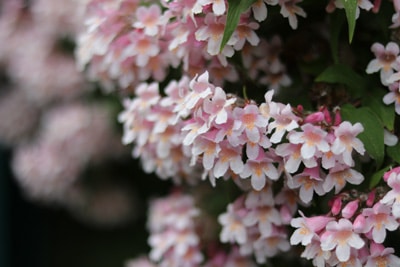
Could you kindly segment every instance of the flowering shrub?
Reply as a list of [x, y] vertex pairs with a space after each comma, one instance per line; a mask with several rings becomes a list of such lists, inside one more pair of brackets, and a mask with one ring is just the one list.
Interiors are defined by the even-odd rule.
[[[362, 0], [214, 0], [88, 0], [85, 14], [81, 3], [69, 7], [74, 16], [85, 19], [82, 32], [76, 36], [76, 68], [85, 73], [88, 80], [97, 83], [106, 94], [115, 94], [121, 97], [122, 110], [117, 118], [123, 128], [122, 144], [132, 146], [132, 157], [139, 159], [144, 170], [172, 183], [170, 195], [152, 199], [148, 213], [149, 255], [127, 261], [126, 266], [286, 266], [296, 264], [303, 266], [400, 266], [396, 241], [391, 235], [397, 235], [400, 224], [400, 147], [398, 142], [400, 106], [400, 1]], [[19, 181], [32, 197], [56, 200], [71, 198], [71, 185], [86, 164], [119, 151], [108, 128], [100, 118], [92, 131], [87, 122], [90, 114], [106, 116], [101, 111], [75, 104], [70, 108], [48, 109], [48, 116], [39, 132], [37, 144], [20, 146], [15, 156], [13, 167]], [[59, 97], [67, 99], [80, 96], [84, 82], [68, 64], [34, 75], [44, 64], [56, 64], [63, 56], [51, 57], [42, 51], [53, 51], [42, 37], [32, 49], [17, 51], [8, 46], [0, 55], [1, 60], [24, 88], [35, 88], [31, 102], [47, 105]], [[32, 10], [37, 22], [47, 25], [67, 25], [65, 32], [78, 32], [79, 25], [61, 12], [49, 17], [44, 11], [52, 6], [41, 0]], [[3, 135], [13, 141], [34, 126], [27, 124], [17, 128], [13, 136], [7, 132]], [[47, 77], [59, 72], [68, 73], [54, 84], [41, 84]], [[42, 36], [55, 36], [59, 31], [47, 26]], [[62, 123], [61, 116], [73, 118], [74, 124]], [[28, 54], [32, 56], [34, 64], [22, 61]], [[14, 102], [30, 102], [23, 99], [16, 94]], [[65, 145], [74, 142], [81, 151]], [[36, 110], [35, 105], [27, 106], [23, 110]], [[12, 53], [22, 59], [12, 61]], [[94, 217], [102, 210], [94, 208]], [[60, 154], [60, 147], [69, 147]], [[121, 213], [128, 212], [122, 204]], [[35, 159], [47, 159], [39, 164]], [[15, 118], [24, 117], [16, 112]]]
[[[145, 172], [155, 173], [162, 179], [171, 179], [177, 188], [171, 195], [153, 202], [149, 211], [150, 257], [130, 261], [127, 266], [231, 266], [279, 263], [305, 258], [314, 266], [399, 266], [400, 259], [387, 241], [388, 231], [396, 231], [399, 227], [400, 210], [399, 199], [400, 160], [397, 123], [400, 110], [399, 1], [339, 0], [331, 1], [271, 0], [216, 1], [200, 0], [143, 1], [133, 0], [92, 0], [88, 6], [86, 30], [78, 39], [77, 60], [80, 68], [86, 70], [91, 80], [100, 82], [107, 91], [114, 91], [118, 88], [131, 95], [123, 98], [124, 109], [117, 118], [123, 125], [123, 144], [133, 144], [132, 156], [140, 159]], [[211, 193], [221, 196], [213, 203], [203, 203], [201, 186], [207, 179], [215, 189]], [[202, 240], [207, 230], [202, 222], [211, 215], [214, 228], [220, 233]], [[219, 210], [216, 215], [209, 211], [216, 204]], [[225, 190], [231, 197], [227, 200], [221, 198]]]

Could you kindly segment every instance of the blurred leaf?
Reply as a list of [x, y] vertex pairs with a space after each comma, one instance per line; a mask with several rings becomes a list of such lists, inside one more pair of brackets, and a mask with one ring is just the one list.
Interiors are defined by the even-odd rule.
[[237, 26], [239, 22], [240, 16], [243, 12], [247, 11], [247, 10], [251, 5], [257, 1], [258, 0], [228, 0], [228, 8], [226, 24], [220, 48], [220, 50], [222, 50], [229, 40]]
[[388, 166], [376, 172], [372, 175], [370, 180], [369, 187], [371, 189], [375, 187], [375, 186], [379, 184], [379, 183], [382, 179], [384, 173], [388, 171], [391, 167], [392, 166]]
[[381, 90], [374, 90], [373, 89], [372, 94], [366, 94], [363, 99], [363, 106], [366, 106], [370, 108], [372, 112], [373, 112], [378, 116], [380, 120], [382, 125], [386, 127], [389, 131], [393, 131], [394, 129], [395, 114], [394, 107], [393, 105], [388, 106], [384, 104], [382, 100], [385, 93]]
[[358, 0], [341, 0], [341, 1], [343, 5], [344, 6], [348, 24], [349, 38], [349, 42], [351, 43], [352, 41], [355, 29], [356, 21], [356, 16], [357, 4]]
[[357, 136], [363, 143], [366, 150], [372, 158], [376, 160], [378, 169], [381, 165], [384, 158], [384, 137], [383, 128], [381, 123], [379, 119], [375, 114], [369, 107], [354, 108], [353, 106], [347, 104], [341, 107], [341, 112], [342, 118], [349, 121], [353, 123], [359, 122], [364, 126], [364, 131]]
[[364, 79], [352, 69], [348, 66], [343, 64], [335, 64], [327, 68], [320, 74], [316, 77], [315, 81], [317, 82], [338, 83], [346, 85], [354, 97], [360, 96], [366, 85]]
[[317, 60], [306, 62], [299, 62], [299, 66], [302, 72], [316, 76], [319, 74], [320, 74], [321, 69], [325, 69], [327, 66], [326, 60], [322, 58], [318, 58]]
[[400, 142], [398, 142], [395, 146], [387, 147], [386, 149], [388, 156], [392, 158], [396, 163], [400, 164]]

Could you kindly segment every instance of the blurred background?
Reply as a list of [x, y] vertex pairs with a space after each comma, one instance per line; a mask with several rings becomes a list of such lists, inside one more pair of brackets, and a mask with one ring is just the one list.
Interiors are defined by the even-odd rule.
[[[100, 224], [93, 221], [85, 221], [82, 217], [78, 217], [66, 209], [58, 206], [40, 203], [27, 199], [13, 175], [9, 167], [9, 163], [12, 152], [2, 147], [0, 151], [0, 217], [0, 266], [20, 267], [27, 266], [37, 267], [64, 266], [124, 266], [124, 262], [138, 255], [147, 253], [147, 233], [145, 228], [146, 218], [146, 202], [139, 203], [133, 219], [121, 223], [112, 225]], [[149, 195], [154, 195], [165, 192], [166, 184], [155, 177], [147, 176], [147, 182], [142, 184], [136, 183], [130, 185], [140, 193], [139, 198], [147, 199]], [[143, 175], [139, 168], [130, 168], [132, 178]], [[130, 161], [128, 165], [135, 166], [134, 162]], [[136, 182], [143, 179], [132, 179]]]
[[83, 73], [78, 70], [74, 57], [75, 40], [83, 27], [87, 0], [2, 0], [0, 4], [0, 219], [0, 266], [20, 267], [107, 266], [124, 266], [124, 262], [148, 251], [147, 245], [146, 216], [147, 202], [151, 197], [165, 193], [170, 184], [142, 172], [138, 162], [132, 159], [130, 148], [121, 145], [121, 127], [116, 120], [121, 109], [119, 97], [105, 94], [95, 83], [88, 82]]

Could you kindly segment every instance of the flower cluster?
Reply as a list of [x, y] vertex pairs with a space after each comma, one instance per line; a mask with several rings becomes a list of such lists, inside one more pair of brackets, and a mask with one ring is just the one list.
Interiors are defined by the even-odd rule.
[[238, 80], [238, 73], [233, 63], [226, 60], [231, 57], [238, 51], [244, 51], [241, 55], [250, 75], [255, 79], [262, 74], [263, 78], [259, 80], [260, 84], [276, 87], [289, 85], [291, 81], [286, 72], [286, 68], [279, 58], [279, 47], [281, 43], [277, 36], [270, 42], [259, 37], [255, 31], [260, 27], [259, 23], [267, 18], [267, 6], [280, 4], [282, 15], [289, 17], [290, 25], [295, 29], [297, 25], [297, 19], [296, 15], [305, 16], [304, 11], [296, 5], [298, 1], [255, 1], [247, 13], [240, 15], [240, 22], [225, 46], [221, 49], [222, 40], [227, 17], [227, 4], [224, 0], [215, 2], [198, 0], [194, 1], [161, 1], [161, 5], [152, 0], [147, 6], [141, 6], [138, 0], [112, 1], [101, 1], [97, 0], [90, 2], [88, 10], [87, 31], [78, 38], [78, 48], [76, 53], [78, 61], [78, 65], [82, 70], [89, 63], [89, 78], [96, 81], [100, 81], [107, 90], [114, 90], [116, 84], [121, 88], [128, 88], [133, 89], [140, 83], [150, 78], [157, 81], [165, 80], [170, 68], [180, 68], [184, 74], [192, 78], [197, 73], [201, 73], [208, 69], [213, 82], [221, 85], [227, 81], [234, 82]]
[[103, 226], [114, 226], [134, 218], [131, 213], [136, 210], [137, 201], [135, 191], [122, 186], [119, 181], [124, 179], [124, 174], [93, 171], [99, 168], [108, 168], [124, 155], [130, 156], [120, 143], [119, 136], [112, 122], [114, 118], [113, 101], [103, 100], [99, 101], [94, 97], [88, 95], [94, 92], [93, 88], [77, 68], [73, 55], [74, 39], [83, 26], [84, 16], [87, 0], [50, 1], [46, 0], [29, 1], [19, 0], [11, 0], [0, 3], [0, 42], [0, 151], [11, 150], [9, 159], [14, 176], [24, 195], [33, 201], [38, 201], [42, 204], [54, 204], [66, 209], [79, 220]]
[[150, 231], [149, 243], [152, 249], [149, 256], [154, 262], [159, 262], [159, 266], [198, 266], [203, 260], [203, 256], [200, 249], [200, 240], [196, 230], [195, 218], [199, 216], [200, 211], [194, 206], [194, 202], [191, 196], [177, 193], [165, 198], [154, 200], [151, 204], [149, 214], [148, 227]]
[[149, 267], [154, 266], [201, 266], [205, 267], [228, 266], [236, 267], [243, 266], [256, 267], [255, 263], [250, 259], [242, 255], [237, 247], [232, 247], [229, 252], [214, 244], [207, 251], [207, 260], [202, 253], [207, 242], [203, 239], [208, 229], [201, 225], [204, 221], [204, 216], [196, 206], [197, 204], [192, 196], [183, 194], [182, 192], [174, 192], [167, 197], [154, 199], [150, 202], [149, 215], [147, 227], [151, 233], [148, 240], [151, 247], [151, 251], [148, 258], [144, 256], [127, 262], [126, 267], [139, 266], [145, 266]]
[[[87, 107], [82, 104], [72, 104], [55, 108], [47, 113], [42, 122], [41, 130], [36, 139], [28, 143], [22, 144], [16, 148], [13, 160], [13, 169], [17, 179], [25, 190], [27, 194], [33, 198], [45, 200], [62, 201], [68, 193], [88, 163], [98, 162], [107, 157], [116, 156], [124, 150], [118, 145], [119, 143], [117, 137], [113, 132], [106, 118], [111, 115], [104, 109], [100, 106]], [[109, 142], [103, 142], [103, 140], [109, 140]]]
[[369, 73], [379, 72], [380, 74], [381, 83], [388, 88], [390, 92], [386, 94], [383, 98], [383, 102], [388, 105], [394, 103], [395, 107], [396, 113], [400, 115], [400, 103], [399, 99], [400, 93], [399, 89], [400, 75], [400, 56], [399, 54], [400, 50], [398, 44], [394, 42], [390, 42], [385, 46], [379, 43], [374, 43], [371, 48], [376, 58], [371, 61], [367, 67], [366, 71]]
[[396, 168], [384, 174], [384, 179], [391, 190], [377, 189], [367, 194], [361, 194], [356, 191], [336, 195], [332, 200], [330, 213], [326, 215], [307, 217], [301, 212], [302, 217], [292, 219], [291, 224], [296, 229], [292, 235], [290, 241], [292, 245], [300, 244], [306, 247], [301, 256], [313, 261], [314, 266], [336, 266], [339, 264], [351, 264], [351, 266], [396, 266], [400, 264], [400, 258], [394, 255], [394, 249], [390, 247], [385, 247], [383, 243], [386, 239], [387, 231], [394, 231], [398, 229], [400, 225], [398, 221], [400, 215], [397, 209], [397, 197], [399, 193], [395, 188], [399, 175], [399, 168]]
[[[6, 15], [0, 17], [0, 36], [10, 41], [0, 45], [0, 61], [10, 81], [6, 86], [17, 89], [6, 95], [9, 102], [0, 106], [0, 110], [13, 111], [0, 122], [0, 136], [17, 143], [12, 163], [16, 178], [31, 198], [66, 203], [77, 215], [111, 224], [128, 216], [131, 209], [131, 191], [108, 185], [90, 190], [78, 179], [86, 169], [123, 151], [109, 123], [109, 115], [104, 108], [74, 100], [90, 90], [77, 68], [108, 93], [121, 89], [122, 109], [117, 119], [122, 125], [122, 144], [133, 146], [132, 156], [140, 160], [144, 171], [173, 182], [170, 195], [150, 201], [148, 222], [150, 254], [128, 262], [126, 266], [175, 266], [179, 267], [250, 266], [264, 265], [277, 259], [292, 265], [292, 258], [304, 258], [315, 266], [400, 266], [400, 258], [396, 255], [388, 233], [398, 230], [400, 225], [400, 168], [392, 168], [400, 162], [398, 139], [400, 107], [400, 50], [399, 45], [400, 1], [360, 0], [342, 1], [262, 0], [229, 1], [225, 0], [73, 0], [64, 5], [43, 0], [27, 3], [27, 13], [23, 13], [25, 0], [14, 0], [3, 6]], [[390, 22], [391, 39], [374, 43], [370, 49], [376, 58], [363, 62], [357, 56], [370, 54], [364, 40], [372, 37], [377, 27], [365, 26], [369, 34], [355, 35], [354, 24], [363, 22], [363, 11], [369, 11], [366, 21], [383, 11], [379, 19], [386, 18], [392, 7], [395, 11]], [[350, 40], [362, 48], [355, 52], [341, 33], [344, 18], [337, 9], [345, 9]], [[378, 86], [373, 85], [373, 76], [358, 75], [359, 68], [369, 74], [380, 72]], [[71, 59], [70, 37], [76, 37], [75, 62]], [[15, 120], [22, 121], [11, 133], [7, 131]], [[84, 19], [85, 28], [78, 37], [77, 29]], [[18, 45], [35, 39], [28, 48]], [[33, 134], [37, 122], [41, 122], [40, 129]], [[25, 113], [32, 114], [27, 122]]]
[[[216, 178], [233, 175], [244, 179], [251, 178], [251, 185], [256, 190], [261, 190], [268, 181], [277, 181], [284, 170], [288, 180], [288, 186], [293, 189], [300, 188], [300, 199], [306, 203], [311, 201], [314, 191], [321, 196], [335, 187], [337, 193], [348, 183], [358, 184], [363, 181], [362, 175], [351, 168], [354, 164], [352, 153], [353, 149], [362, 155], [365, 150], [357, 135], [364, 129], [360, 123], [353, 124], [341, 121], [339, 114], [334, 120], [327, 109], [305, 115], [300, 106], [294, 111], [291, 106], [272, 101], [273, 91], [268, 92], [265, 96], [265, 102], [258, 106], [253, 100], [242, 105], [236, 97], [226, 94], [223, 89], [210, 83], [208, 79], [209, 75], [207, 71], [190, 81], [185, 76], [180, 82], [172, 81], [165, 90], [167, 96], [161, 98], [157, 84], [141, 84], [137, 89], [137, 97], [132, 100], [126, 100], [126, 110], [120, 114], [120, 121], [124, 123], [124, 143], [135, 142], [134, 155], [144, 157], [144, 168], [150, 172], [155, 171], [162, 177], [171, 177], [182, 172], [173, 168], [181, 165], [170, 162], [176, 157], [171, 157], [172, 149], [178, 147], [183, 158], [178, 158], [175, 162], [181, 162], [184, 157], [194, 167], [200, 164], [204, 170], [202, 177], [209, 177], [213, 185]], [[296, 173], [301, 166], [305, 167], [301, 173]]]
[[[275, 256], [280, 252], [286, 252], [290, 250], [290, 245], [288, 241], [287, 228], [283, 225], [287, 225], [288, 221], [291, 217], [293, 208], [290, 204], [291, 199], [286, 198], [290, 195], [281, 192], [276, 198], [269, 187], [261, 191], [249, 191], [247, 194], [240, 197], [232, 203], [228, 205], [227, 212], [220, 215], [218, 219], [223, 228], [220, 234], [220, 240], [224, 243], [235, 243], [239, 245], [239, 253], [244, 256], [250, 256], [254, 254], [257, 263], [261, 264], [266, 262], [268, 258]], [[280, 204], [278, 209], [277, 204]]]
[[[338, 194], [348, 183], [358, 185], [364, 180], [363, 175], [354, 169], [353, 151], [363, 154], [365, 150], [357, 135], [364, 129], [360, 123], [353, 124], [341, 120], [339, 110], [332, 114], [325, 108], [313, 113], [306, 113], [301, 106], [296, 108], [272, 101], [273, 91], [268, 92], [265, 96], [265, 102], [259, 105], [252, 101], [241, 101], [236, 97], [226, 94], [222, 88], [209, 82], [208, 71], [190, 80], [186, 77], [179, 81], [172, 81], [165, 90], [166, 96], [161, 98], [157, 83], [143, 84], [136, 88], [137, 98], [126, 100], [126, 109], [120, 115], [120, 121], [124, 123], [124, 143], [134, 143], [134, 155], [141, 158], [146, 171], [155, 172], [162, 178], [171, 177], [176, 180], [180, 176], [200, 179], [201, 170], [203, 179], [208, 177], [214, 186], [217, 178], [223, 177], [236, 181], [246, 192], [246, 180], [250, 179], [250, 188], [249, 195], [240, 198], [228, 206], [228, 212], [220, 216], [220, 223], [224, 226], [221, 235], [221, 242], [233, 242], [239, 244], [241, 255], [256, 255], [257, 263], [264, 263], [268, 257], [274, 256], [280, 251], [287, 251], [290, 247], [284, 225], [288, 225], [299, 204], [309, 204], [314, 198], [314, 192], [321, 197], [334, 189]], [[272, 188], [275, 183], [283, 183], [283, 189], [274, 195]], [[179, 150], [179, 159], [172, 153], [175, 149]]]
[[[236, 28], [224, 47], [220, 50], [226, 17], [226, 1], [170, 1], [162, 2], [164, 12], [154, 3], [145, 8], [136, 6], [134, 22], [109, 40], [109, 48], [126, 34], [141, 34], [147, 41], [149, 50], [143, 51], [131, 39], [124, 44], [135, 52], [127, 54], [135, 70], [146, 71], [153, 57], [167, 55], [176, 63], [158, 64], [160, 68], [181, 65], [183, 74], [181, 80], [172, 80], [163, 88], [157, 77], [149, 75], [141, 77], [132, 74], [129, 84], [134, 89], [134, 99], [126, 98], [119, 119], [124, 125], [123, 142], [134, 144], [133, 156], [141, 159], [146, 172], [154, 172], [163, 179], [170, 178], [182, 185], [182, 180], [192, 184], [208, 178], [213, 186], [217, 187], [217, 179], [233, 180], [243, 192], [234, 200], [227, 204], [226, 211], [218, 215], [218, 222], [222, 227], [218, 242], [231, 244], [241, 257], [254, 257], [258, 264], [262, 264], [301, 243], [305, 248], [301, 256], [309, 260], [316, 266], [371, 266], [385, 262], [390, 266], [399, 263], [392, 247], [385, 248], [386, 231], [395, 231], [399, 225], [394, 212], [398, 209], [394, 189], [387, 194], [367, 194], [349, 195], [347, 189], [363, 184], [365, 178], [357, 165], [367, 150], [357, 136], [365, 130], [362, 124], [343, 120], [340, 107], [329, 105], [319, 105], [316, 111], [308, 111], [301, 105], [295, 106], [274, 101], [277, 90], [267, 90], [261, 103], [239, 95], [227, 89], [229, 82], [238, 82], [227, 72], [214, 72], [215, 66], [239, 71], [230, 59], [236, 51], [241, 53], [241, 64], [248, 72], [246, 78], [274, 89], [289, 85], [293, 80], [286, 75], [278, 54], [282, 48], [281, 39], [277, 36], [267, 41], [255, 35], [260, 21], [266, 19], [265, 5], [281, 5], [281, 14], [288, 18], [292, 29], [297, 27], [296, 14], [305, 17], [305, 12], [295, 4], [300, 1], [255, 1], [249, 10], [243, 13]], [[368, 65], [367, 72], [372, 73], [380, 70], [382, 82], [388, 86], [398, 68], [398, 46], [393, 42], [385, 48], [377, 44], [372, 47], [377, 58]], [[331, 207], [327, 215], [307, 217], [299, 209], [307, 207], [329, 198]], [[359, 1], [355, 18], [359, 18], [359, 9], [379, 11], [379, 2]], [[396, 137], [385, 130], [385, 144], [397, 144]], [[345, 8], [340, 1], [331, 1], [327, 8], [330, 13], [336, 8]], [[174, 250], [186, 245], [186, 240], [174, 240]], [[248, 31], [250, 39], [239, 39], [242, 27]], [[105, 49], [99, 60], [104, 60], [112, 49]], [[83, 65], [89, 62], [92, 69], [96, 61], [89, 56]], [[205, 254], [197, 264], [213, 257]], [[162, 252], [156, 258], [149, 257], [154, 261], [160, 261]], [[392, 177], [388, 186], [395, 188], [394, 182]], [[151, 76], [153, 82], [142, 82]], [[294, 218], [298, 210], [302, 217]], [[295, 229], [290, 238], [290, 227]], [[105, 67], [101, 70], [106, 72], [111, 68]]]

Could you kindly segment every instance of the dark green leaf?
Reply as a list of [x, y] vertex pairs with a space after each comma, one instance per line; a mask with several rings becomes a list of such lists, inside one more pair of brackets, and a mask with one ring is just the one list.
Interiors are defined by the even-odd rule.
[[395, 114], [394, 106], [392, 105], [388, 106], [383, 103], [382, 99], [385, 93], [381, 90], [374, 90], [370, 94], [366, 94], [363, 98], [363, 106], [368, 106], [379, 118], [381, 122], [389, 131], [393, 131], [394, 128]]
[[243, 12], [247, 11], [250, 6], [258, 0], [228, 0], [228, 8], [226, 24], [220, 48], [220, 50], [222, 50], [229, 40], [234, 32], [239, 22], [240, 16]]
[[343, 119], [349, 121], [354, 124], [354, 123], [359, 122], [363, 125], [364, 131], [357, 136], [363, 143], [366, 150], [371, 157], [375, 159], [377, 164], [377, 168], [381, 167], [384, 157], [384, 134], [383, 127], [379, 119], [371, 109], [367, 107], [355, 108], [350, 105], [344, 105], [341, 109], [341, 114]]
[[388, 156], [392, 158], [396, 163], [400, 164], [400, 142], [395, 145], [396, 146], [388, 147], [386, 149]]
[[343, 5], [344, 6], [348, 24], [349, 38], [349, 42], [351, 43], [352, 41], [355, 29], [356, 21], [356, 16], [357, 4], [358, 0], [341, 0], [341, 1]]
[[339, 63], [339, 38], [342, 27], [345, 20], [344, 17], [344, 13], [335, 12], [331, 14], [330, 19], [330, 36], [331, 36], [330, 40], [330, 44], [332, 56], [334, 63], [337, 64]]
[[364, 79], [352, 69], [348, 66], [343, 64], [336, 64], [331, 66], [330, 66], [321, 73], [315, 80], [317, 82], [338, 83], [343, 84], [347, 86], [351, 94], [355, 97], [361, 96], [364, 89], [366, 85]]
[[371, 189], [375, 187], [375, 186], [379, 184], [379, 183], [382, 179], [384, 173], [388, 171], [391, 167], [392, 166], [388, 166], [376, 172], [372, 175], [370, 180], [369, 183], [369, 188]]

